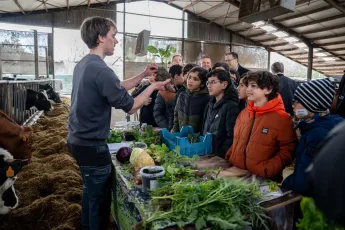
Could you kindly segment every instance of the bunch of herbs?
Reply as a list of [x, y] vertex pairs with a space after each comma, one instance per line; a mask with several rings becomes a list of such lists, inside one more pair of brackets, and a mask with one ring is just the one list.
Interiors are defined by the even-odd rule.
[[[243, 229], [243, 227], [249, 225], [257, 227], [263, 226], [268, 229], [266, 222], [268, 217], [264, 214], [264, 210], [257, 202], [260, 197], [260, 193], [256, 184], [247, 184], [239, 180], [219, 179], [202, 182], [196, 182], [184, 181], [170, 185], [170, 190], [164, 189], [152, 190], [152, 198], [153, 202], [156, 206], [156, 211], [151, 215], [144, 218], [144, 223], [147, 228], [154, 222], [159, 221], [164, 221], [176, 223], [180, 227], [193, 223], [198, 230], [212, 225], [212, 229]], [[170, 209], [163, 208], [161, 204], [170, 201], [171, 205]], [[161, 200], [165, 202], [158, 202]]]

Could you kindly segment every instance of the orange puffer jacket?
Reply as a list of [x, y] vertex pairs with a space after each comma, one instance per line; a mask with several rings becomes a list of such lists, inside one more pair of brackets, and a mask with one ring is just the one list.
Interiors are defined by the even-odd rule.
[[280, 177], [284, 167], [292, 162], [297, 140], [290, 117], [285, 111], [281, 96], [278, 94], [276, 98], [270, 101], [261, 108], [254, 106], [253, 102], [248, 102], [248, 107], [239, 114], [234, 130], [234, 137], [233, 144], [226, 154], [226, 157], [232, 165], [242, 169], [246, 169], [255, 174], [267, 178], [275, 180]]

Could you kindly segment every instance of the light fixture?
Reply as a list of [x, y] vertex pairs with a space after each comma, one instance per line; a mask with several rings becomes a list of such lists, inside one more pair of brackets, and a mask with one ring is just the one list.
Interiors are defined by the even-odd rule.
[[274, 26], [268, 25], [266, 25], [259, 28], [262, 29], [266, 31], [267, 32], [272, 32], [277, 30]]
[[265, 22], [263, 21], [258, 21], [250, 24], [254, 25], [255, 27], [259, 27], [265, 25]]
[[[320, 49], [318, 48], [314, 48], [313, 51], [315, 53], [320, 51]], [[307, 48], [303, 50], [308, 51], [310, 50]]]
[[332, 57], [325, 57], [321, 59], [324, 59], [322, 60], [329, 61], [335, 61], [336, 59]]
[[293, 37], [287, 37], [282, 39], [286, 40], [284, 41], [290, 42], [290, 43], [299, 41], [297, 38]]
[[318, 57], [325, 57], [328, 55], [324, 53], [315, 53], [314, 55]]
[[278, 37], [279, 38], [286, 37], [289, 35], [285, 32], [281, 31], [276, 31], [278, 32], [271, 33], [274, 35]]
[[300, 43], [295, 43], [292, 45], [298, 46], [296, 47], [303, 48], [308, 46], [304, 43], [302, 42]]

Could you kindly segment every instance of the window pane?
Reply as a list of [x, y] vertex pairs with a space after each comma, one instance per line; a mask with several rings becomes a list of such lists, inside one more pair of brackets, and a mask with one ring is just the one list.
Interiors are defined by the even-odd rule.
[[232, 51], [237, 53], [239, 57], [239, 63], [244, 67], [253, 70], [259, 69], [263, 70], [267, 70], [268, 60], [268, 53], [265, 49], [258, 47], [250, 47], [236, 46], [232, 46]]

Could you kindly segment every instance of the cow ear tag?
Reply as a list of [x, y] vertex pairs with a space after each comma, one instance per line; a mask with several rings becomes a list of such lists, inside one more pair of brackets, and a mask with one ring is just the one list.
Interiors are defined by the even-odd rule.
[[27, 140], [27, 138], [25, 134], [23, 137], [23, 141], [26, 142]]
[[10, 165], [6, 172], [6, 177], [14, 177], [14, 171]]

